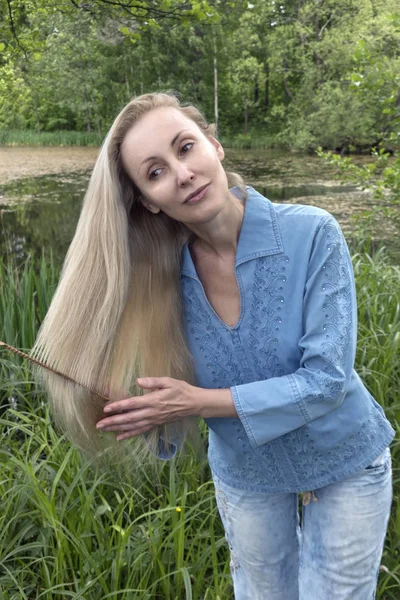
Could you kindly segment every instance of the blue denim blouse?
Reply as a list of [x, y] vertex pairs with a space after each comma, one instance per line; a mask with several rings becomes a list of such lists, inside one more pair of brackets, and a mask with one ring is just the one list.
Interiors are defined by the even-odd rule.
[[296, 492], [316, 489], [347, 477], [368, 466], [390, 443], [395, 434], [382, 409], [367, 390], [353, 368], [356, 348], [357, 312], [354, 278], [349, 251], [338, 223], [327, 211], [310, 206], [272, 203], [252, 188], [247, 188], [248, 195], [236, 254], [235, 271], [240, 292], [241, 312], [237, 324], [232, 328], [222, 321], [210, 305], [194, 265], [188, 245], [183, 248], [181, 275], [185, 333], [194, 361], [197, 385], [204, 388], [230, 388], [239, 418], [212, 418], [206, 420], [209, 428], [209, 462], [214, 473], [226, 484], [243, 489], [272, 492]]

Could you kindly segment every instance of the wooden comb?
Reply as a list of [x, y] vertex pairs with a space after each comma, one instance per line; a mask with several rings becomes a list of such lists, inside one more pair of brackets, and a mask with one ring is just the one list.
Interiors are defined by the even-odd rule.
[[70, 382], [80, 386], [96, 395], [109, 403], [110, 398], [100, 393], [95, 389], [79, 382], [78, 382], [69, 376], [53, 368], [38, 360], [33, 358], [27, 354], [16, 348], [4, 342], [0, 341], [0, 347], [2, 347], [39, 366], [46, 369]]

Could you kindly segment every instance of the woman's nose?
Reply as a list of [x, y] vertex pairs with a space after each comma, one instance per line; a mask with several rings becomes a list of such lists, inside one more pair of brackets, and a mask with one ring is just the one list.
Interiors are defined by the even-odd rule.
[[190, 182], [195, 178], [195, 176], [192, 170], [187, 165], [183, 163], [179, 163], [176, 168], [176, 172], [177, 182], [180, 187], [183, 187]]

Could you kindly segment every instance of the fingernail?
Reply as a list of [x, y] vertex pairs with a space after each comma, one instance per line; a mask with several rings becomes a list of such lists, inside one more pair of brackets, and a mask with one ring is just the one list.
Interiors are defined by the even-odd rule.
[[102, 423], [96, 425], [97, 430], [98, 429], [103, 429], [105, 426], [105, 424], [100, 424]]
[[111, 412], [111, 407], [107, 406], [102, 410], [105, 412]]

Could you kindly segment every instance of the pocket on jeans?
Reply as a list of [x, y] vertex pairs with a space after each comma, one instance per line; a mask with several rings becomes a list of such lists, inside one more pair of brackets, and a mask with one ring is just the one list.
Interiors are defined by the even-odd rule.
[[365, 468], [365, 471], [369, 473], [383, 473], [387, 471], [390, 467], [391, 463], [391, 456], [389, 447], [387, 447], [377, 458], [373, 460], [369, 466]]

